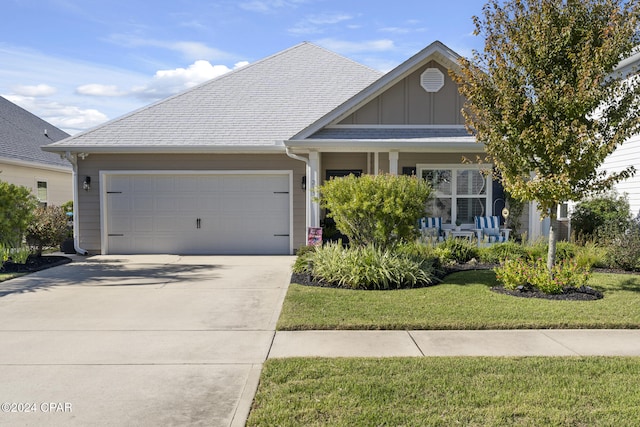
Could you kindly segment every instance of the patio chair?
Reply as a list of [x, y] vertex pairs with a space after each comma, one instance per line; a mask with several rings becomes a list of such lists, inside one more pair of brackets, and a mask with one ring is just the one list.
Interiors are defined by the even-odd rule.
[[510, 229], [500, 228], [500, 220], [498, 216], [493, 216], [485, 217], [478, 216], [474, 217], [475, 225], [475, 229], [479, 245], [484, 244], [490, 244], [506, 242], [509, 238]]
[[423, 240], [427, 240], [444, 241], [444, 232], [442, 228], [442, 217], [424, 217], [419, 219], [419, 229], [421, 233]]

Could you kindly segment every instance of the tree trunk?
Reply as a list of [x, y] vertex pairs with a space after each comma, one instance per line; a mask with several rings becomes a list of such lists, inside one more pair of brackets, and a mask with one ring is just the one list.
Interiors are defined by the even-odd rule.
[[554, 205], [551, 210], [550, 215], [550, 224], [548, 245], [547, 264], [547, 268], [550, 273], [555, 265], [556, 253], [557, 231], [557, 205]]

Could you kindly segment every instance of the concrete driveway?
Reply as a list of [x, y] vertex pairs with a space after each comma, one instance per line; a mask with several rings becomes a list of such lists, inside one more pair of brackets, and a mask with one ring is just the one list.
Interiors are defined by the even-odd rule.
[[0, 290], [0, 425], [114, 425], [166, 426], [173, 425], [240, 426], [244, 424], [258, 381], [261, 368], [273, 340], [276, 321], [287, 289], [293, 257], [247, 257], [154, 255], [150, 256], [98, 256], [1, 283]]

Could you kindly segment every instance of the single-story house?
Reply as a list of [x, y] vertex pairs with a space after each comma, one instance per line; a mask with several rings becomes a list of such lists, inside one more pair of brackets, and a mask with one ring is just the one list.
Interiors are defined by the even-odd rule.
[[[432, 182], [437, 190], [430, 215], [442, 217], [446, 228], [459, 220], [470, 229], [475, 215], [500, 215], [504, 202], [501, 188], [475, 164], [463, 164], [463, 157], [474, 159], [483, 153], [483, 145], [466, 131], [461, 111], [464, 101], [448, 71], [457, 69], [459, 56], [437, 40], [386, 75], [315, 45], [305, 42], [68, 139], [46, 146], [43, 150], [62, 154], [73, 164], [76, 214], [76, 245], [79, 252], [110, 254], [149, 253], [208, 254], [291, 254], [307, 242], [308, 228], [320, 226], [324, 215], [313, 195], [314, 188], [331, 177], [349, 174], [415, 174]], [[527, 211], [522, 224], [531, 222]]]
[[38, 199], [42, 205], [54, 205], [58, 206], [72, 200], [73, 194], [71, 164], [57, 154], [43, 151], [40, 147], [70, 137], [67, 133], [0, 96], [0, 180], [13, 184], [29, 188]]

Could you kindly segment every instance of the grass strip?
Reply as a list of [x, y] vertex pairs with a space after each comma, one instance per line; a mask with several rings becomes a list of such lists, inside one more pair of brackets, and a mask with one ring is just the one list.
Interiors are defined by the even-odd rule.
[[640, 418], [640, 388], [636, 385], [640, 373], [640, 358], [453, 358], [335, 359], [272, 359], [265, 363], [260, 383], [247, 424], [251, 426], [424, 426], [449, 426], [454, 425], [477, 426], [535, 426], [546, 425], [567, 426], [586, 425], [593, 426], [634, 425]]
[[278, 330], [388, 329], [393, 330], [500, 329], [578, 328], [640, 328], [640, 276], [619, 274], [593, 274], [589, 285], [603, 292], [606, 297], [596, 301], [561, 301], [514, 297], [493, 292], [490, 288], [497, 285], [494, 272], [485, 270], [460, 272], [447, 276], [441, 284], [425, 288], [385, 291], [362, 291], [304, 286], [293, 284], [289, 287], [278, 324]]
[[8, 280], [25, 275], [25, 273], [0, 273], [0, 282], [2, 282]]

